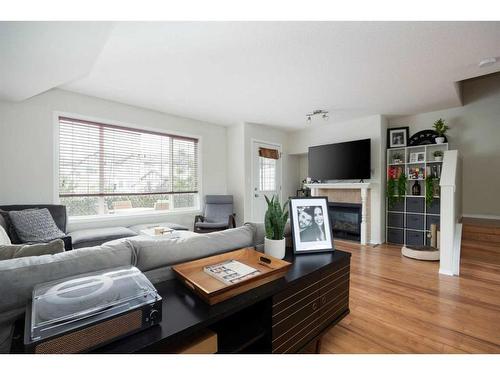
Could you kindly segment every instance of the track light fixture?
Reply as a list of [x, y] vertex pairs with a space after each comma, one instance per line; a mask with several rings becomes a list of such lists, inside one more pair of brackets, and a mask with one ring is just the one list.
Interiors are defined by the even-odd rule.
[[311, 123], [313, 115], [314, 116], [320, 115], [326, 122], [329, 118], [329, 114], [328, 111], [322, 110], [315, 110], [310, 113], [307, 113], [306, 115], [306, 119], [308, 123]]

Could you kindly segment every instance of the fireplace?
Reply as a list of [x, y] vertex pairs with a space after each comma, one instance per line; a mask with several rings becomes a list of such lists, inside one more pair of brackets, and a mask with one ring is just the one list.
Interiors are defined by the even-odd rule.
[[329, 215], [334, 238], [339, 238], [356, 241], [360, 241], [361, 235], [362, 204], [346, 203], [341, 203], [329, 202]]

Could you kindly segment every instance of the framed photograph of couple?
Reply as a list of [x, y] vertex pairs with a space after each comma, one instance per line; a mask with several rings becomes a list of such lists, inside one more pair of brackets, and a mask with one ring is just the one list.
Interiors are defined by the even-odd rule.
[[328, 199], [325, 197], [309, 197], [305, 198], [291, 198], [289, 211], [290, 215], [292, 234], [294, 249], [294, 254], [317, 252], [334, 251], [334, 246], [330, 220], [328, 213]]

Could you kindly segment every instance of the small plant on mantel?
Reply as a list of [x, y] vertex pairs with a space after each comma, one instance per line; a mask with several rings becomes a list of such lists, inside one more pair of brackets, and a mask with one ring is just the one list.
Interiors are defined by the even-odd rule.
[[288, 204], [287, 200], [282, 207], [277, 196], [273, 196], [270, 200], [266, 195], [265, 199], [268, 206], [264, 219], [266, 236], [265, 237], [265, 253], [279, 259], [283, 259], [285, 255], [285, 237], [284, 239], [285, 226], [287, 222], [289, 213], [287, 208]]

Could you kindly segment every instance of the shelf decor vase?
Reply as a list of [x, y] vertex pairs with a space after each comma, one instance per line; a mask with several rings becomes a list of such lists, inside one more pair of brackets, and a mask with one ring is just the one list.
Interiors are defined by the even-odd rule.
[[445, 141], [445, 137], [436, 137], [435, 140], [436, 144], [443, 144]]
[[284, 238], [280, 240], [276, 240], [268, 239], [266, 236], [265, 239], [264, 246], [265, 254], [274, 257], [278, 259], [283, 259], [285, 256], [286, 245], [285, 242], [285, 238]]
[[412, 187], [412, 195], [416, 196], [420, 196], [421, 194], [421, 188], [419, 183], [417, 182], [419, 181], [415, 181]]

